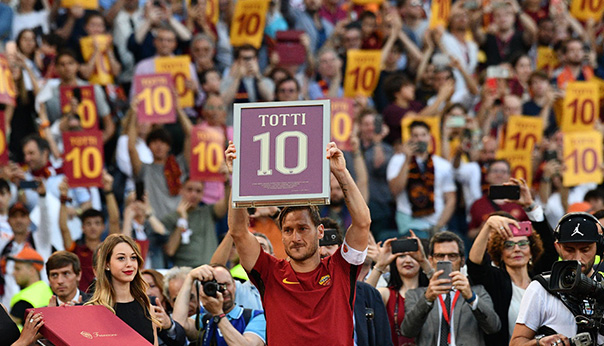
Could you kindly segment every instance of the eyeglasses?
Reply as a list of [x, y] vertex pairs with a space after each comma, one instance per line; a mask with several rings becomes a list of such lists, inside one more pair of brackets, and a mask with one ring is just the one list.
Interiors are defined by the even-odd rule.
[[520, 249], [525, 249], [530, 245], [530, 241], [528, 240], [521, 240], [517, 242], [511, 241], [512, 240], [508, 240], [504, 242], [504, 248], [507, 249], [513, 249], [517, 244]]
[[436, 260], [441, 261], [446, 259], [444, 258], [448, 258], [451, 261], [455, 261], [459, 259], [462, 256], [458, 253], [435, 253], [431, 256], [434, 257]]

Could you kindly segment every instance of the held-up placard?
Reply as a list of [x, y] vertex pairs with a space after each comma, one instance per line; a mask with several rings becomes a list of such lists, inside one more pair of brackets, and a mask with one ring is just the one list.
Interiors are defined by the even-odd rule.
[[191, 79], [191, 59], [187, 54], [182, 56], [164, 57], [155, 58], [155, 69], [156, 73], [171, 73], [177, 94], [179, 104], [181, 108], [194, 107], [194, 95], [192, 91], [187, 88], [185, 82]]
[[15, 106], [16, 90], [12, 73], [5, 55], [0, 54], [0, 103]]
[[93, 56], [95, 49], [95, 44], [99, 52], [99, 54], [95, 62], [95, 69], [89, 80], [91, 84], [97, 84], [104, 85], [113, 84], [114, 81], [109, 60], [108, 51], [109, 49], [113, 49], [112, 42], [112, 36], [106, 34], [101, 35], [96, 35], [84, 37], [80, 39], [80, 43], [82, 52], [83, 59], [88, 62]]
[[5, 115], [4, 111], [0, 111], [0, 165], [4, 165], [8, 163], [8, 140], [6, 136], [6, 132]]
[[551, 47], [545, 46], [537, 47], [537, 51], [536, 68], [538, 70], [544, 69], [548, 70], [552, 70], [558, 66], [559, 64], [555, 51]]
[[219, 18], [219, 0], [206, 0], [206, 17], [209, 21], [215, 25], [218, 22]]
[[441, 117], [439, 116], [406, 116], [401, 120], [402, 140], [403, 144], [410, 139], [410, 133], [409, 126], [412, 122], [417, 120], [425, 122], [430, 128], [431, 140], [428, 146], [428, 153], [436, 155], [441, 156], [441, 150], [442, 146], [441, 139], [441, 133], [440, 129]]
[[382, 54], [380, 50], [347, 50], [347, 62], [344, 80], [344, 93], [346, 97], [355, 97], [359, 95], [370, 97], [378, 83], [381, 65], [381, 60]]
[[223, 182], [225, 178], [224, 174], [220, 172], [221, 167], [224, 161], [225, 141], [224, 133], [212, 127], [202, 125], [194, 126], [191, 136], [191, 154], [190, 175], [192, 180], [205, 181], [218, 181]]
[[[99, 129], [98, 118], [95, 95], [93, 86], [89, 85], [87, 86], [72, 87], [62, 86], [60, 88], [60, 101], [61, 109], [63, 114], [71, 112], [71, 105], [70, 101], [73, 97], [78, 100], [78, 106], [77, 113], [80, 118], [81, 125], [83, 129]], [[75, 91], [74, 89], [78, 89], [80, 91]]]
[[603, 161], [602, 154], [603, 147], [602, 145], [603, 135], [599, 132], [595, 130], [591, 131], [564, 133], [563, 143], [564, 163], [565, 169], [563, 173], [563, 185], [567, 187], [574, 186], [581, 184], [594, 182], [600, 184], [603, 178], [601, 166]]
[[597, 21], [601, 20], [604, 13], [604, 0], [572, 0], [570, 10], [572, 16], [577, 19], [584, 21], [591, 18]]
[[451, 5], [451, 0], [433, 0], [431, 6], [431, 16], [429, 26], [430, 30], [431, 29], [441, 26], [441, 27], [446, 28], [448, 23]]
[[76, 5], [88, 10], [97, 10], [99, 7], [98, 0], [62, 0], [61, 3], [61, 7], [66, 8], [70, 8]]
[[350, 141], [354, 126], [354, 116], [353, 103], [352, 99], [346, 98], [333, 98], [331, 101], [331, 138], [341, 150], [350, 151], [352, 148]]
[[176, 122], [175, 102], [173, 90], [173, 81], [170, 74], [165, 73], [163, 74], [157, 74], [139, 75], [135, 76], [134, 84], [136, 97], [138, 98], [138, 106], [137, 111], [139, 123], [172, 123]]
[[509, 116], [507, 126], [506, 137], [503, 143], [503, 149], [511, 151], [524, 151], [530, 156], [536, 143], [537, 144], [541, 142], [543, 134], [543, 121], [540, 117], [518, 116]]
[[230, 38], [231, 46], [236, 47], [246, 44], [250, 44], [256, 48], [260, 48], [263, 38], [266, 19], [266, 14], [268, 9], [269, 1], [267, 0], [240, 0], [236, 2], [234, 15], [231, 22]]
[[567, 85], [563, 102], [563, 112], [560, 126], [563, 132], [584, 131], [593, 129], [600, 106], [599, 90], [598, 85], [594, 82], [569, 82]]
[[248, 103], [234, 105], [234, 143], [238, 152], [233, 167], [232, 200], [235, 207], [323, 204], [329, 204], [329, 192], [330, 175], [329, 160], [326, 159], [326, 150], [330, 137], [330, 100], [317, 100], [313, 101]]
[[529, 187], [532, 186], [532, 176], [533, 178], [531, 160], [532, 156], [525, 151], [503, 150], [498, 150], [496, 154], [496, 159], [503, 159], [507, 161], [510, 165], [511, 169], [511, 177], [518, 179], [525, 179]]
[[64, 155], [64, 161], [63, 166], [64, 172], [68, 179], [68, 182], [71, 187], [102, 187], [103, 155], [103, 147], [102, 132], [98, 130], [87, 130], [89, 131], [67, 132], [63, 133]]

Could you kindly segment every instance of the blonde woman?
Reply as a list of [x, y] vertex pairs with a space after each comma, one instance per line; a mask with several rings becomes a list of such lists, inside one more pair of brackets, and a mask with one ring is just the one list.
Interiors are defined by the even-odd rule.
[[140, 269], [143, 265], [143, 260], [140, 252], [132, 238], [121, 234], [112, 234], [105, 239], [98, 249], [98, 258], [96, 266], [97, 278], [95, 293], [87, 305], [101, 305], [105, 306], [152, 344], [158, 346], [157, 333], [154, 325], [160, 325], [151, 314], [151, 308], [150, 301], [146, 294], [148, 285], [142, 276]]

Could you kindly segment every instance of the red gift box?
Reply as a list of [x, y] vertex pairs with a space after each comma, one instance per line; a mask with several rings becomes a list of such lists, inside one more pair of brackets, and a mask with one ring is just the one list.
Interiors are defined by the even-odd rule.
[[91, 305], [87, 306], [70, 306], [50, 307], [31, 309], [26, 310], [26, 315], [32, 310], [43, 313], [44, 324], [40, 329], [41, 334], [56, 346], [74, 346], [78, 345], [97, 346], [117, 345], [140, 346], [147, 346], [151, 345], [148, 341], [105, 307], [97, 305]]

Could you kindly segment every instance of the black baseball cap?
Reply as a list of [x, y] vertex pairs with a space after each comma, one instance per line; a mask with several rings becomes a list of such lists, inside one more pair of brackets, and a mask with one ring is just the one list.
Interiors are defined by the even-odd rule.
[[575, 212], [564, 215], [560, 220], [557, 227], [556, 238], [559, 243], [582, 242], [597, 242], [600, 238], [598, 230], [599, 222], [591, 214], [583, 212]]

